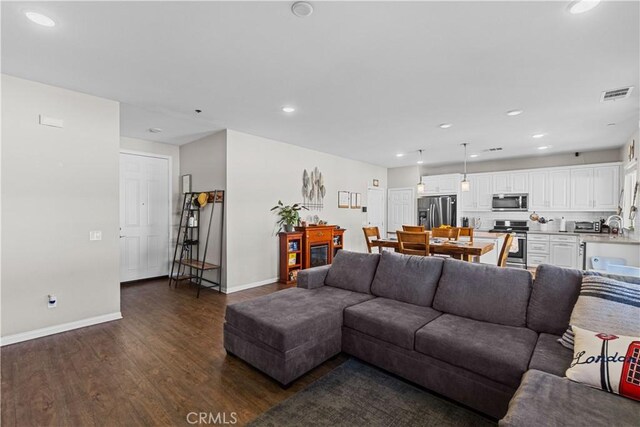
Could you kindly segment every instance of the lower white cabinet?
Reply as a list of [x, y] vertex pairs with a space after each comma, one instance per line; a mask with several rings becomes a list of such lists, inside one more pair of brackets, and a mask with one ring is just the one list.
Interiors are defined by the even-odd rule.
[[527, 265], [530, 267], [535, 267], [541, 264], [549, 264], [561, 267], [572, 268], [579, 268], [579, 240], [578, 236], [549, 234], [528, 234], [527, 253]]

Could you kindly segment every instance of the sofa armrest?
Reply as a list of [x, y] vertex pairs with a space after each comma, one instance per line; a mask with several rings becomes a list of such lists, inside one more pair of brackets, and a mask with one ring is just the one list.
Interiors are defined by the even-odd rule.
[[297, 278], [297, 287], [307, 289], [313, 289], [318, 288], [324, 286], [324, 282], [331, 265], [324, 265], [324, 266], [316, 267], [299, 271]]

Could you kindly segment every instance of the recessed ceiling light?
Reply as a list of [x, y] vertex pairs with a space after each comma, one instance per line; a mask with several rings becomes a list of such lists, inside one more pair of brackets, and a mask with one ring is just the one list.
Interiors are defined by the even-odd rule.
[[51, 27], [55, 26], [55, 21], [49, 17], [45, 15], [35, 12], [26, 12], [25, 14], [28, 19], [37, 24], [47, 27]]
[[519, 115], [523, 113], [523, 110], [510, 110], [509, 112], [508, 110], [506, 114], [509, 116], [515, 116]]
[[310, 16], [313, 12], [313, 7], [310, 3], [302, 1], [298, 1], [300, 2], [296, 2], [291, 6], [291, 10], [294, 15], [298, 17], [306, 17]]
[[398, 153], [397, 152], [396, 157], [402, 157], [405, 155], [402, 153]]
[[476, 158], [480, 155], [478, 154], [472, 154], [468, 157], [472, 158]]
[[282, 111], [286, 113], [292, 113], [296, 111], [296, 109], [294, 107], [290, 106], [284, 106], [283, 108], [282, 106]]
[[163, 129], [155, 127], [154, 128], [150, 128], [147, 130], [151, 133], [160, 133], [164, 130]]
[[570, 3], [568, 7], [569, 13], [574, 14], [578, 14], [586, 12], [596, 7], [600, 2], [600, 0], [578, 0]]
[[447, 129], [453, 126], [452, 125], [451, 123], [443, 123], [438, 126], [443, 129]]
[[532, 138], [538, 139], [543, 137], [546, 135], [543, 133], [537, 133], [539, 134], [534, 134], [533, 133]]
[[545, 150], [549, 148], [549, 146], [540, 146], [536, 148], [539, 150]]
[[422, 164], [425, 162], [423, 160], [419, 160], [418, 159], [417, 164]]

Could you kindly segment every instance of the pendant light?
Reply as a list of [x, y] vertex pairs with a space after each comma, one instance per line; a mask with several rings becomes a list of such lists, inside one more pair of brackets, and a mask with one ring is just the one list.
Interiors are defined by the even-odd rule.
[[[417, 192], [420, 193], [424, 193], [425, 191], [425, 186], [423, 182], [422, 184], [422, 180], [419, 181], [417, 185]], [[423, 164], [422, 154], [423, 150], [421, 149], [419, 150], [418, 150], [420, 157], [418, 161], [417, 160], [417, 164]]]
[[464, 149], [464, 172], [463, 179], [461, 182], [461, 190], [462, 192], [466, 192], [470, 191], [470, 183], [467, 179], [467, 143], [463, 143], [460, 145], [463, 145]]

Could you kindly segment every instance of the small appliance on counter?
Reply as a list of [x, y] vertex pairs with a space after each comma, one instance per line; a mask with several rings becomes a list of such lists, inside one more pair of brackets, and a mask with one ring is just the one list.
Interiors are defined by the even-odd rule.
[[469, 227], [469, 218], [467, 217], [463, 217], [462, 220], [462, 227]]
[[575, 227], [574, 231], [577, 233], [601, 233], [601, 221], [575, 221]]

